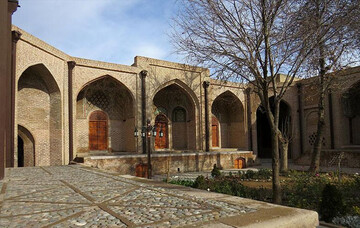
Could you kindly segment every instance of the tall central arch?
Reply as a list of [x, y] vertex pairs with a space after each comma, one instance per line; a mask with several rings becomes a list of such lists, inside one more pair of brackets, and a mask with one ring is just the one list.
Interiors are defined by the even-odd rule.
[[78, 94], [76, 105], [76, 132], [77, 152], [81, 153], [96, 150], [114, 152], [135, 152], [135, 140], [133, 136], [133, 130], [135, 125], [134, 108], [134, 99], [129, 89], [111, 76], [107, 75], [98, 78], [84, 86]]
[[213, 102], [211, 110], [212, 110], [212, 138], [211, 136], [213, 149], [217, 147], [226, 148], [245, 148], [246, 141], [244, 119], [244, 109], [242, 104], [238, 97], [231, 92], [227, 91], [218, 96]]
[[167, 144], [168, 149], [181, 150], [195, 150], [197, 145], [196, 144], [196, 112], [198, 104], [194, 101], [194, 97], [187, 91], [187, 87], [181, 83], [173, 82], [161, 88], [155, 95], [153, 99], [153, 102], [155, 113], [154, 117], [160, 114], [168, 120], [165, 137], [168, 139]]

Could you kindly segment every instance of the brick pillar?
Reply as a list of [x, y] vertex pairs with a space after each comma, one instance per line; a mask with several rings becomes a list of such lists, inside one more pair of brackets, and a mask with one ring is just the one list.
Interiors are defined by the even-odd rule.
[[11, 164], [11, 142], [13, 138], [11, 134], [13, 128], [12, 123], [12, 99], [13, 101], [11, 87], [12, 89], [11, 68], [11, 53], [12, 49], [11, 34], [11, 19], [12, 15], [16, 10], [18, 6], [18, 2], [14, 0], [9, 1], [5, 0], [1, 0], [0, 3], [0, 72], [0, 103], [2, 104], [2, 108], [0, 110], [0, 179], [3, 179], [5, 174], [5, 164]]
[[209, 119], [208, 102], [208, 88], [210, 84], [210, 82], [206, 81], [203, 82], [204, 94], [204, 98], [205, 116], [205, 151], [208, 152], [209, 152]]
[[76, 64], [74, 61], [69, 61], [67, 62], [68, 66], [68, 102], [69, 122], [69, 163], [71, 163], [73, 159], [73, 95], [72, 86], [73, 70]]
[[252, 115], [251, 106], [251, 88], [247, 88], [246, 91], [246, 99], [247, 103], [246, 104], [247, 112], [247, 116], [248, 134], [248, 150], [251, 151], [253, 150], [253, 144], [252, 127], [252, 122], [251, 113]]
[[14, 133], [15, 123], [15, 96], [16, 72], [16, 45], [21, 36], [21, 33], [17, 31], [12, 31], [12, 40], [11, 61], [11, 130], [10, 135], [11, 139], [10, 140], [10, 155], [7, 159], [7, 167], [14, 167], [14, 143], [17, 138]]
[[[142, 133], [145, 132], [146, 132], [146, 96], [146, 85], [145, 80], [147, 75], [147, 71], [146, 70], [142, 70], [140, 73], [141, 81], [141, 104], [142, 122]], [[142, 150], [143, 154], [145, 154], [147, 153], [146, 146], [146, 137], [142, 137]], [[148, 146], [150, 146], [149, 144]]]

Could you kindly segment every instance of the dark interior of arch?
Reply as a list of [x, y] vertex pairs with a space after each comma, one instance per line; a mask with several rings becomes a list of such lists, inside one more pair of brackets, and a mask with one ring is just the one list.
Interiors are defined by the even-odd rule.
[[[271, 129], [265, 112], [263, 107], [259, 106], [256, 113], [257, 125], [257, 133], [258, 155], [261, 158], [272, 158], [271, 150], [272, 146], [271, 139]], [[281, 101], [280, 103], [279, 124], [279, 128], [282, 133], [291, 136], [291, 117], [290, 108], [285, 102]], [[291, 148], [289, 145], [288, 156], [291, 159]], [[269, 99], [271, 107], [273, 105], [273, 96]]]
[[235, 95], [230, 92], [225, 92], [216, 98], [213, 103], [212, 108], [212, 113], [217, 117], [218, 121], [223, 122], [239, 122], [243, 121], [244, 117], [243, 112], [243, 106], [241, 102]]
[[343, 112], [344, 116], [348, 118], [348, 123], [344, 126], [347, 126], [348, 130], [347, 132], [348, 134], [348, 143], [354, 145], [360, 145], [360, 134], [357, 134], [357, 132], [360, 127], [360, 101], [359, 103], [360, 97], [360, 81], [356, 83], [342, 95], [341, 100]]
[[20, 125], [18, 125], [18, 145], [17, 143], [18, 149], [18, 167], [31, 166], [35, 166], [35, 141], [31, 133], [24, 127]]
[[344, 115], [347, 117], [352, 117], [359, 116], [360, 114], [360, 101], [359, 103], [360, 97], [360, 82], [358, 82], [353, 86], [348, 90], [348, 91], [343, 94], [341, 100], [343, 108]]
[[[35, 88], [43, 91], [44, 92], [51, 94], [52, 93], [56, 93], [60, 92], [60, 90], [55, 80], [52, 75], [46, 67], [42, 64], [37, 64], [26, 69], [22, 74], [18, 82], [18, 91], [22, 90], [24, 88]], [[41, 83], [37, 82], [41, 81]]]

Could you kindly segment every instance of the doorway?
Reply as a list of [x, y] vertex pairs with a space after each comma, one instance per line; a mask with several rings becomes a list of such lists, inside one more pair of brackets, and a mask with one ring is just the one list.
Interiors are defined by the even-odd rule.
[[104, 112], [100, 111], [95, 111], [90, 115], [89, 124], [89, 150], [107, 150], [108, 148], [107, 138], [108, 126], [107, 116]]
[[[158, 114], [160, 115], [156, 116], [155, 123], [157, 133], [155, 139], [155, 149], [163, 149], [168, 148], [168, 121], [165, 115], [162, 114]], [[162, 131], [163, 135], [163, 137], [160, 137], [160, 131]]]
[[24, 143], [23, 139], [19, 136], [18, 137], [18, 167], [24, 167]]
[[213, 115], [212, 120], [212, 147], [219, 147], [219, 123], [217, 119]]

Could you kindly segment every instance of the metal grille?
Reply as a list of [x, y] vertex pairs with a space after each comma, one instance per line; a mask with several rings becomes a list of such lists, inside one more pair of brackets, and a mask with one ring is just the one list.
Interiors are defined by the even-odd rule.
[[[316, 137], [316, 132], [313, 132], [310, 136], [309, 134], [308, 141], [309, 143], [312, 147], [315, 143]], [[326, 145], [324, 136], [322, 139], [322, 145], [324, 146]]]

